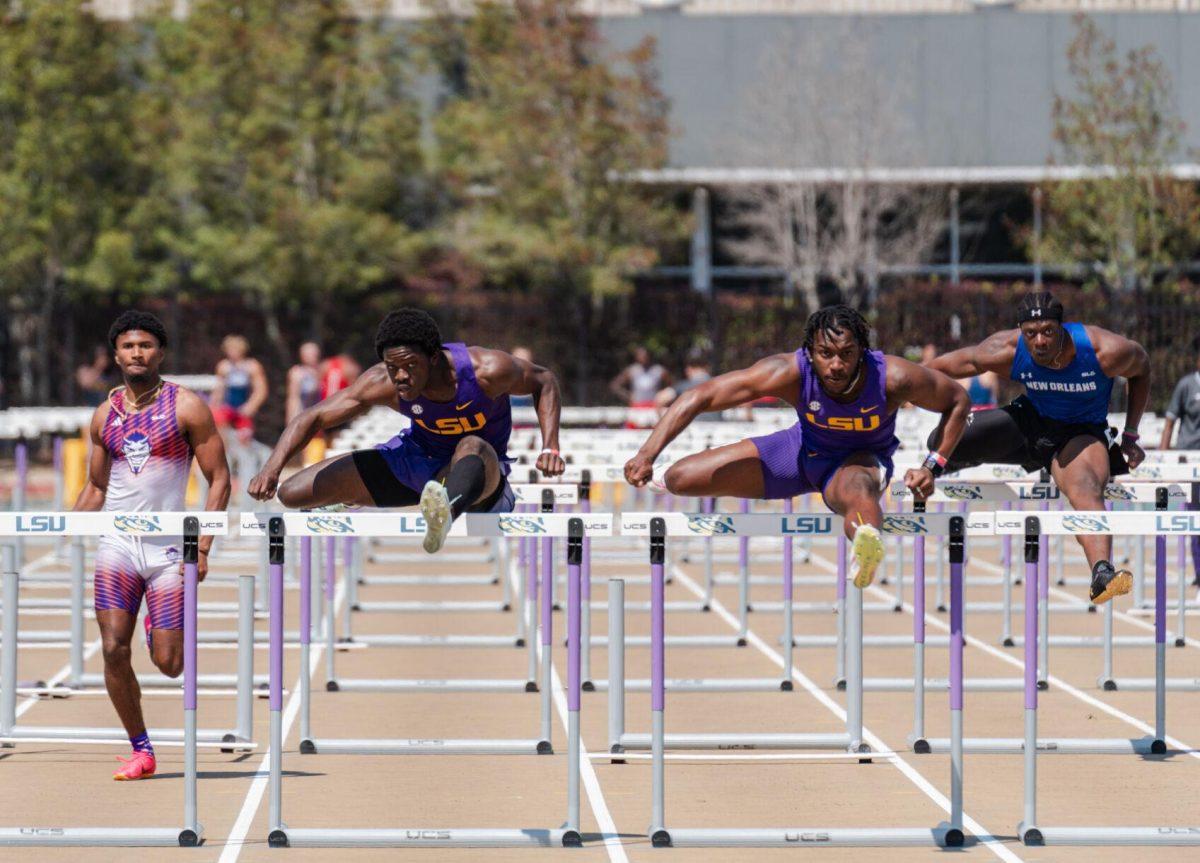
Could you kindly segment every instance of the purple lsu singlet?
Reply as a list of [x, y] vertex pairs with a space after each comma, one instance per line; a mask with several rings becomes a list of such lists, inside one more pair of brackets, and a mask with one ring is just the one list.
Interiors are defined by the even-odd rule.
[[795, 353], [801, 377], [797, 410], [801, 423], [805, 447], [821, 453], [895, 449], [895, 411], [888, 413], [886, 387], [886, 359], [881, 351], [871, 350], [866, 352], [862, 363], [866, 382], [857, 399], [850, 403], [841, 403], [830, 397], [823, 388], [804, 348]]
[[487, 396], [478, 383], [467, 347], [462, 343], [449, 343], [442, 346], [450, 353], [456, 376], [456, 395], [450, 402], [435, 402], [422, 396], [411, 402], [399, 400], [398, 411], [411, 419], [412, 426], [400, 435], [412, 439], [429, 456], [448, 461], [454, 453], [459, 440], [468, 434], [482, 437], [495, 451], [503, 466], [507, 460], [507, 446], [512, 426], [509, 398], [506, 393], [493, 400]]

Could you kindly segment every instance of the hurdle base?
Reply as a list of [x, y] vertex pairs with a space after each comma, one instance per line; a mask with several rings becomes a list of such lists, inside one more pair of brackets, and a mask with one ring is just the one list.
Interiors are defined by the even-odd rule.
[[577, 831], [560, 829], [420, 828], [345, 828], [333, 829], [311, 828], [295, 829], [286, 827], [272, 832], [268, 839], [273, 847], [577, 847], [582, 844], [582, 838]]
[[372, 647], [416, 648], [420, 647], [433, 648], [453, 647], [466, 648], [524, 647], [524, 640], [511, 636], [445, 635], [382, 635], [354, 635], [352, 643]]
[[[669, 679], [664, 682], [666, 691], [689, 692], [745, 692], [792, 691], [792, 681], [775, 678], [710, 678], [708, 679]], [[631, 692], [649, 692], [651, 687], [651, 681], [647, 679], [625, 679], [624, 684], [625, 690]], [[608, 692], [609, 684], [607, 679], [592, 680], [592, 691]]]
[[1028, 845], [1139, 846], [1189, 846], [1200, 845], [1200, 826], [1178, 826], [1174, 827], [1036, 827], [1020, 833], [1023, 842]]
[[[664, 734], [664, 749], [726, 750], [747, 750], [833, 749], [848, 750], [852, 743], [850, 735], [845, 733], [819, 734], [738, 734], [734, 733], [716, 734]], [[651, 734], [624, 733], [615, 741], [610, 749], [614, 754], [629, 751], [648, 751], [651, 747]]]
[[450, 693], [473, 692], [537, 692], [536, 683], [531, 690], [528, 681], [524, 680], [452, 679], [386, 679], [353, 678], [333, 680], [327, 683], [327, 691], [360, 692], [445, 692]]
[[202, 843], [202, 829], [147, 827], [142, 828], [132, 827], [109, 828], [99, 827], [9, 827], [0, 829], [0, 847], [54, 846], [63, 847], [105, 846], [124, 847], [196, 847]]
[[427, 738], [393, 739], [310, 738], [301, 741], [300, 750], [302, 754], [421, 755], [451, 754], [462, 755], [543, 755], [554, 754], [552, 745], [548, 740], [496, 739], [437, 739]]
[[855, 847], [929, 846], [942, 847], [961, 847], [965, 840], [962, 830], [944, 825], [933, 828], [812, 828], [808, 827], [727, 829], [687, 828], [655, 831], [650, 837], [654, 847], [827, 847], [832, 846]]
[[[1037, 739], [1037, 752], [1042, 755], [1057, 754], [1166, 754], [1166, 746], [1164, 741], [1147, 737], [1132, 739], [1104, 738], [1068, 738], [1064, 739], [1042, 738]], [[1025, 751], [1025, 738], [965, 738], [962, 742], [964, 752], [979, 754], [1019, 754]], [[934, 754], [946, 754], [951, 751], [950, 738], [930, 738], [928, 752]]]
[[[1155, 691], [1157, 682], [1152, 678], [1116, 678], [1106, 682], [1112, 683], [1112, 691], [1120, 690], [1129, 691]], [[1165, 678], [1165, 686], [1168, 691], [1200, 691], [1200, 678]]]

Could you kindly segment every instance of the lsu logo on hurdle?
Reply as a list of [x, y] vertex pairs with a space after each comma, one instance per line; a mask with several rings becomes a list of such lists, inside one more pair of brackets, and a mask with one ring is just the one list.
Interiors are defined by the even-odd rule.
[[545, 534], [547, 529], [543, 519], [532, 517], [508, 516], [499, 516], [498, 525], [501, 532], [506, 535], [532, 535]]
[[827, 516], [799, 515], [786, 517], [781, 520], [781, 534], [789, 535], [796, 534], [827, 534], [832, 532], [832, 518]]
[[1156, 517], [1155, 530], [1161, 533], [1200, 533], [1200, 514], [1194, 513], [1177, 513], [1179, 514], [1161, 515]]
[[951, 500], [970, 501], [983, 499], [983, 494], [982, 487], [978, 485], [956, 484], [948, 484], [943, 486], [939, 489], [945, 497]]
[[688, 515], [688, 529], [695, 534], [706, 536], [728, 535], [737, 533], [732, 518], [728, 516], [702, 515]]
[[306, 528], [315, 534], [332, 535], [343, 535], [356, 533], [353, 525], [348, 518], [340, 518], [325, 516], [311, 516], [306, 519]]
[[24, 516], [18, 515], [16, 519], [16, 532], [21, 533], [58, 533], [65, 530], [66, 522], [65, 516], [54, 516], [44, 515]]
[[917, 515], [899, 515], [885, 514], [883, 520], [883, 532], [887, 533], [909, 535], [928, 534], [928, 528], [924, 517]]
[[1061, 498], [1061, 492], [1057, 487], [1039, 483], [1027, 487], [1023, 486], [1019, 487], [1018, 491], [1020, 500], [1055, 500]]
[[145, 534], [152, 533], [162, 533], [162, 528], [158, 516], [131, 516], [118, 516], [114, 518], [114, 528], [123, 533]]
[[1098, 517], [1090, 516], [1068, 515], [1063, 517], [1063, 525], [1068, 531], [1078, 533], [1106, 532], [1110, 529], [1108, 519], [1102, 516]]
[[1109, 483], [1104, 490], [1104, 499], [1108, 500], [1123, 501], [1133, 501], [1136, 497], [1132, 491], [1124, 486], [1116, 483]]

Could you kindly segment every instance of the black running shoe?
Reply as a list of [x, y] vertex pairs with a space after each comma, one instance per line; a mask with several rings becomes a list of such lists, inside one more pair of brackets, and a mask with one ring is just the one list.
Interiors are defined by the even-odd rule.
[[1100, 561], [1093, 570], [1093, 577], [1090, 590], [1090, 599], [1093, 604], [1098, 605], [1102, 604], [1117, 596], [1128, 594], [1132, 588], [1132, 572], [1122, 569], [1117, 571], [1109, 561]]

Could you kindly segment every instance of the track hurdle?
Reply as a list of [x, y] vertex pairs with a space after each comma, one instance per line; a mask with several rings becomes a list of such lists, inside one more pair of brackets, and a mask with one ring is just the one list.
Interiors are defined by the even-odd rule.
[[1062, 749], [1062, 742], [1038, 739], [1038, 698], [1036, 685], [1038, 625], [1036, 604], [1031, 601], [1032, 586], [1026, 585], [1025, 642], [1025, 734], [1021, 742], [1025, 769], [1022, 819], [1016, 830], [1025, 845], [1200, 845], [1200, 826], [1050, 827], [1037, 824], [1037, 758], [1039, 753], [1061, 751], [1109, 751], [1166, 754], [1165, 732], [1166, 537], [1168, 533], [1189, 534], [1200, 533], [1200, 518], [1186, 513], [1182, 519], [1163, 513], [1097, 513], [1058, 514], [1057, 518], [1026, 517], [1022, 523], [1012, 519], [997, 522], [997, 531], [1024, 532], [1027, 568], [1036, 566], [1039, 549], [1038, 537], [1045, 531], [1062, 534], [1097, 533], [1155, 535], [1155, 633], [1156, 647], [1155, 734], [1151, 740], [1112, 741], [1083, 741], [1115, 748], [1091, 749]]
[[[0, 846], [172, 846], [195, 847], [202, 842], [203, 829], [198, 819], [197, 772], [197, 626], [198, 540], [201, 533], [224, 532], [224, 513], [205, 513], [200, 517], [183, 513], [155, 514], [126, 514], [144, 524], [156, 523], [155, 532], [183, 534], [184, 588], [184, 723], [181, 738], [184, 749], [184, 807], [182, 827], [88, 827], [32, 826], [0, 828]], [[130, 529], [117, 527], [121, 513], [76, 513], [72, 524], [63, 524], [60, 532], [70, 536], [69, 529], [135, 532]], [[14, 614], [17, 579], [15, 552], [4, 546], [4, 600], [12, 599]], [[3, 651], [3, 674], [12, 682], [16, 668], [15, 625], [7, 632]], [[15, 690], [7, 685], [0, 693], [0, 714], [7, 724], [15, 709]], [[22, 515], [0, 519], [0, 532], [7, 536], [14, 535], [6, 529], [20, 527]], [[9, 732], [17, 729], [8, 723]]]
[[[549, 754], [553, 751], [551, 743], [551, 693], [548, 684], [541, 687], [539, 735], [529, 739], [469, 739], [461, 740], [417, 739], [346, 739], [303, 737], [300, 750], [304, 754], [332, 753], [351, 754]], [[423, 537], [425, 530], [424, 519], [410, 514], [362, 513], [314, 516], [304, 513], [287, 513], [281, 516], [273, 514], [244, 514], [242, 522], [242, 534], [266, 534], [272, 518], [283, 518], [288, 535], [323, 536], [333, 529], [330, 520], [336, 519], [340, 535]], [[566, 536], [570, 517], [564, 514], [512, 515], [469, 514], [457, 520], [451, 530], [450, 536], [482, 536], [486, 537], [531, 536], [544, 540]], [[542, 679], [548, 682], [551, 672], [552, 614], [543, 590], [541, 621]], [[612, 531], [612, 515], [594, 514], [583, 520], [586, 535], [609, 535]], [[301, 619], [302, 656], [304, 651], [306, 621]], [[301, 609], [307, 607], [302, 578]], [[280, 550], [271, 553], [282, 560], [284, 553]], [[302, 714], [308, 709], [302, 701]]]
[[[557, 514], [518, 516], [467, 514], [455, 522], [450, 534], [495, 537], [534, 535], [544, 537], [565, 536], [568, 541], [568, 710], [568, 813], [565, 827], [556, 829], [438, 828], [292, 828], [282, 821], [282, 662], [284, 534], [289, 521], [303, 532], [305, 525], [291, 514], [271, 517], [268, 523], [270, 550], [271, 645], [270, 666], [271, 751], [268, 842], [271, 847], [303, 846], [314, 847], [566, 847], [582, 845], [579, 825], [580, 683], [580, 571], [584, 537], [612, 534], [611, 515], [570, 516]], [[352, 525], [358, 535], [395, 535], [396, 515], [375, 514], [350, 516], [358, 522]], [[416, 745], [399, 750], [374, 748], [380, 741], [367, 741], [364, 748], [341, 748], [334, 751], [370, 754], [404, 751], [412, 753], [448, 752], [452, 750], [435, 746], [438, 741], [404, 741]], [[543, 691], [549, 693], [551, 643], [547, 626], [542, 639], [546, 676]], [[543, 712], [543, 738], [532, 751], [540, 754], [549, 753], [549, 713]], [[459, 753], [493, 754], [495, 750], [485, 747], [459, 749]], [[548, 623], [550, 607], [543, 590], [543, 623]], [[331, 751], [308, 738], [315, 751]], [[423, 527], [409, 532], [422, 536]]]
[[[679, 535], [677, 526], [673, 531], [666, 518], [655, 515], [649, 518], [644, 534], [649, 536], [652, 585], [652, 651], [651, 655], [652, 731], [649, 738], [652, 757], [652, 809], [649, 836], [654, 847], [718, 846], [723, 847], [931, 846], [958, 847], [964, 844], [962, 794], [962, 751], [958, 748], [952, 756], [951, 822], [932, 828], [691, 828], [667, 827], [665, 815], [665, 754], [668, 737], [665, 732], [665, 627], [663, 573], [667, 535]], [[952, 583], [959, 587], [952, 591], [952, 663], [961, 669], [963, 642], [961, 628], [961, 553], [956, 563], [952, 563]], [[853, 590], [850, 601], [850, 680], [861, 679], [861, 650], [855, 648], [856, 636], [861, 634], [861, 591]], [[962, 721], [962, 689], [951, 689], [952, 734], [961, 741]], [[964, 530], [962, 517], [950, 516], [946, 527], [961, 551]], [[861, 751], [861, 703], [855, 706], [853, 694], [848, 701], [848, 714], [857, 712], [858, 743], [851, 739], [850, 751]], [[774, 532], [787, 532], [799, 524], [777, 516]], [[825, 517], [841, 531], [841, 518]], [[765, 524], [757, 529], [765, 532]]]
[[[113, 727], [24, 726], [16, 724], [15, 708], [18, 641], [18, 613], [19, 575], [11, 545], [4, 545], [5, 567], [3, 593], [3, 664], [0, 668], [0, 743], [64, 741], [102, 745], [127, 742], [125, 729]], [[30, 512], [0, 515], [0, 536], [9, 537], [38, 533], [43, 535], [76, 536], [125, 535], [130, 536], [163, 536], [182, 535], [185, 513], [99, 512]], [[257, 744], [242, 736], [248, 725], [235, 731], [197, 730], [196, 736], [200, 746], [242, 751], [255, 749]], [[223, 535], [227, 529], [227, 518], [224, 512], [207, 512], [198, 516], [202, 535]], [[150, 729], [151, 737], [165, 746], [180, 745], [186, 738], [186, 728]], [[82, 665], [82, 642], [80, 638], [75, 661]]]

